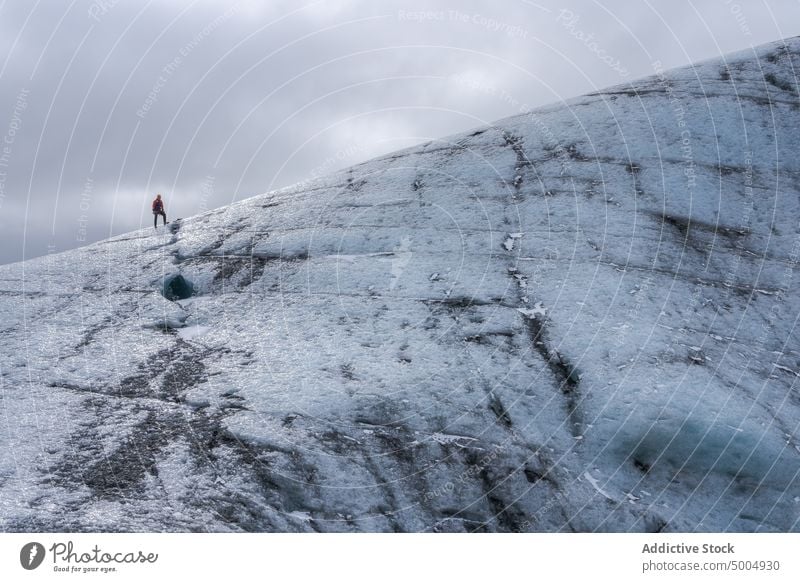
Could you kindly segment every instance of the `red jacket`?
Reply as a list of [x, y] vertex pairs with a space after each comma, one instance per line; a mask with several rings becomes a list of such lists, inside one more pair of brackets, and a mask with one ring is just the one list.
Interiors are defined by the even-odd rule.
[[154, 213], [159, 213], [163, 212], [163, 202], [162, 200], [157, 198], [153, 201], [152, 205], [152, 209]]

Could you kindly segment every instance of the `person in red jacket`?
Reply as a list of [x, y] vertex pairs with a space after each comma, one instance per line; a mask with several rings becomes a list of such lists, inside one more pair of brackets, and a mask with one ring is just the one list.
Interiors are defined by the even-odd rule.
[[157, 223], [159, 215], [163, 217], [163, 221], [164, 225], [168, 224], [163, 202], [159, 193], [157, 195], [152, 204], [152, 209], [154, 216], [154, 228], [157, 228]]

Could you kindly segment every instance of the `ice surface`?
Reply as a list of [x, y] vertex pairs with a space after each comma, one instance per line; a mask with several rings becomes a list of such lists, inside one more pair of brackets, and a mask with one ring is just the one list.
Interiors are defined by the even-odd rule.
[[795, 292], [800, 206], [800, 104], [794, 72], [800, 67], [800, 40], [791, 39], [541, 109], [380, 158], [338, 173], [172, 223], [162, 231], [129, 233], [73, 251], [0, 268], [0, 529], [16, 531], [800, 531], [800, 487], [798, 298]]

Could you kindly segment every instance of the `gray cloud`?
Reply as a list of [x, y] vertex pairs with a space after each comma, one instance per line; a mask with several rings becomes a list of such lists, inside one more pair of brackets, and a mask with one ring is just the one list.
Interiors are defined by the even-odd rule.
[[147, 4], [109, 0], [34, 3], [13, 0], [0, 6], [0, 140], [11, 137], [0, 174], [0, 262], [10, 262], [69, 248], [150, 224], [149, 202], [157, 190], [164, 193], [171, 217], [186, 216], [359, 162], [379, 154], [457, 132], [516, 113], [523, 106], [542, 105], [653, 73], [653, 60], [673, 67], [798, 33], [781, 27], [800, 21], [796, 2], [738, 3], [727, 0], [673, 3], [480, 1], [401, 2], [329, 1], [301, 5], [293, 2], [152, 2]]

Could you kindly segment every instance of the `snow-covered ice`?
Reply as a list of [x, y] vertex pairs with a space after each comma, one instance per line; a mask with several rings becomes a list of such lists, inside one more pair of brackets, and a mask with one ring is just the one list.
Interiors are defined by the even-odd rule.
[[0, 530], [22, 531], [800, 531], [800, 352], [795, 268], [800, 250], [800, 161], [799, 39], [790, 39], [540, 109], [364, 163], [344, 171], [169, 224], [156, 235], [143, 229], [72, 251], [0, 268]]

